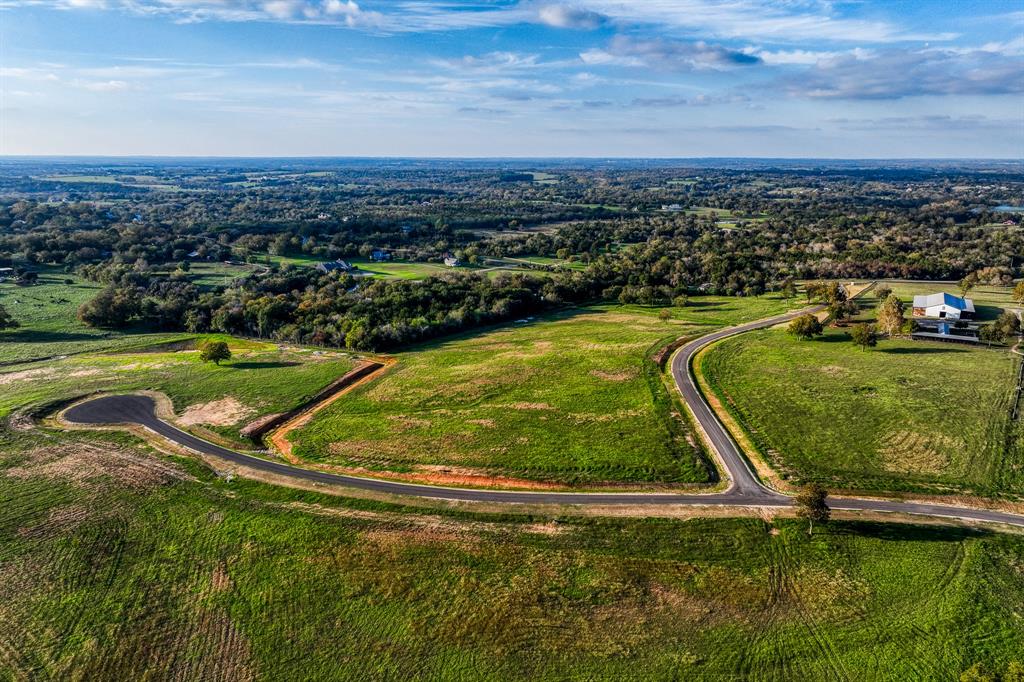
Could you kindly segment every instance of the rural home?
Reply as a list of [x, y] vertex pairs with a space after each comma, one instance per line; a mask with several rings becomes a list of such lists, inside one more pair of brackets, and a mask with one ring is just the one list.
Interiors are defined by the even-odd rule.
[[338, 259], [334, 261], [318, 263], [315, 267], [318, 271], [326, 273], [338, 271], [347, 272], [353, 269], [352, 266], [342, 259]]
[[388, 251], [381, 249], [374, 249], [371, 254], [371, 260], [379, 262], [388, 261], [392, 259], [391, 255]]
[[958, 320], [962, 319], [966, 320], [974, 318], [975, 310], [972, 299], [958, 297], [948, 293], [941, 292], [936, 294], [915, 296], [913, 300], [913, 317], [921, 317]]
[[456, 267], [460, 265], [460, 262], [458, 258], [450, 256], [446, 256], [444, 259], [444, 265], [450, 267]]

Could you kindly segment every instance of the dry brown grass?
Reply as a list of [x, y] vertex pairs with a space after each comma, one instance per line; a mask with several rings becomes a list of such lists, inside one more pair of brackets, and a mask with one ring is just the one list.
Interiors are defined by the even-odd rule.
[[221, 399], [204, 403], [190, 405], [185, 409], [177, 420], [181, 425], [190, 426], [201, 424], [217, 426], [231, 426], [253, 415], [257, 410], [240, 402], [231, 395]]
[[56, 373], [56, 369], [49, 367], [38, 368], [4, 373], [0, 374], [0, 386], [22, 381], [43, 379], [52, 376]]
[[143, 453], [111, 446], [100, 446], [79, 442], [66, 442], [58, 445], [29, 451], [20, 465], [6, 469], [3, 475], [18, 479], [43, 478], [75, 483], [82, 483], [110, 478], [117, 484], [136, 489], [145, 489], [179, 480], [193, 480], [190, 476], [179, 468]]

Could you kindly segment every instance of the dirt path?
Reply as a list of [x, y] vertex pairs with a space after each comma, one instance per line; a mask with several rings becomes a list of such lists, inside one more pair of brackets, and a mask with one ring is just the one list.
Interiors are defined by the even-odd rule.
[[287, 437], [289, 433], [307, 424], [313, 416], [352, 390], [374, 379], [396, 364], [396, 360], [392, 358], [385, 358], [378, 361], [367, 361], [358, 366], [339, 379], [313, 399], [313, 401], [273, 430], [268, 439], [269, 443], [286, 459], [290, 462], [298, 464], [303, 462], [292, 454], [292, 442]]

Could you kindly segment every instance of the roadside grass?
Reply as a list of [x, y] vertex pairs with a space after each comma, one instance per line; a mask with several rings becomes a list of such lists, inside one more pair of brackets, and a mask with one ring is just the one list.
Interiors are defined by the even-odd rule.
[[5, 367], [0, 376], [0, 420], [18, 408], [44, 405], [100, 391], [150, 390], [163, 392], [171, 399], [176, 413], [194, 431], [210, 431], [251, 447], [252, 443], [240, 437], [239, 429], [260, 416], [288, 411], [308, 399], [354, 366], [353, 356], [342, 352], [318, 351], [215, 335], [207, 337], [182, 337], [177, 344], [193, 348], [199, 338], [213, 338], [228, 341], [233, 353], [233, 359], [219, 366], [201, 361], [197, 352], [188, 349], [178, 350], [165, 348], [164, 344], [123, 352], [81, 354], [51, 361]]
[[[1019, 358], [1001, 350], [938, 342], [882, 340], [874, 350], [856, 350], [844, 329], [828, 329], [822, 339], [798, 341], [780, 328], [753, 332], [722, 341], [706, 351], [701, 368], [715, 393], [742, 423], [761, 452], [782, 474], [800, 481], [820, 481], [833, 488], [930, 492], [966, 492], [987, 495], [1024, 493], [1024, 441], [1019, 423], [1010, 422], [1010, 405]], [[1009, 298], [1004, 289], [981, 287], [974, 294], [979, 311], [995, 310]], [[942, 285], [898, 285], [890, 285], [902, 297], [942, 290]], [[869, 292], [861, 318], [872, 318], [874, 302]]]
[[832, 522], [809, 537], [797, 521], [572, 518], [412, 509], [214, 477], [189, 460], [159, 457], [128, 436], [116, 434], [54, 434], [40, 431], [0, 436], [0, 677], [105, 680], [143, 679], [402, 680], [722, 680], [951, 679], [978, 661], [1000, 669], [1024, 651], [1020, 614], [1024, 611], [1024, 537], [960, 529], [865, 522]]
[[685, 309], [673, 309], [671, 320], [660, 320], [655, 307], [604, 305], [563, 312], [480, 333], [451, 338], [398, 354], [396, 366], [376, 381], [358, 388], [317, 415], [307, 426], [291, 434], [295, 455], [316, 463], [386, 471], [423, 473], [448, 468], [461, 472], [507, 475], [572, 485], [611, 482], [707, 483], [709, 469], [685, 427], [651, 358], [652, 352], [678, 337], [703, 334], [715, 328], [784, 311], [790, 304], [775, 295], [756, 298], [695, 297]]

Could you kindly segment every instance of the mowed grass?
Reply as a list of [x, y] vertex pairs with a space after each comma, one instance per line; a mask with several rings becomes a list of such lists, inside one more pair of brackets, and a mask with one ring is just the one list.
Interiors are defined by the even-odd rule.
[[[1004, 309], [1013, 309], [1021, 307], [1012, 301], [1012, 288], [983, 285], [970, 290], [967, 295], [974, 303], [976, 311], [976, 320], [985, 322], [995, 320]], [[946, 292], [957, 296], [961, 295], [957, 283], [927, 282], [913, 283], [901, 282], [891, 283], [883, 282], [884, 285], [892, 289], [894, 293], [907, 303], [908, 309], [907, 315], [910, 316], [910, 308], [915, 295], [925, 295], [942, 292]], [[865, 303], [869, 302], [873, 305], [876, 301], [869, 292], [865, 297]]]
[[[260, 416], [288, 411], [317, 394], [321, 389], [350, 370], [356, 362], [350, 354], [306, 349], [218, 336], [212, 337], [228, 341], [235, 357], [219, 366], [201, 361], [197, 351], [168, 349], [160, 345], [138, 351], [82, 354], [54, 360], [5, 367], [0, 375], [0, 419], [21, 408], [42, 406], [100, 391], [152, 390], [165, 393], [171, 400], [176, 413], [192, 430], [207, 430], [252, 446], [239, 436], [239, 429]], [[180, 342], [194, 348], [196, 338]]]
[[0, 676], [6, 679], [461, 680], [949, 680], [978, 661], [1000, 670], [1024, 651], [1024, 537], [963, 530], [860, 522], [834, 522], [808, 537], [803, 523], [792, 521], [595, 519], [432, 511], [298, 492], [248, 481], [217, 479], [192, 463], [160, 457], [126, 436], [106, 434], [7, 433], [0, 453]]
[[[819, 340], [799, 341], [780, 328], [746, 334], [717, 344], [706, 352], [700, 366], [716, 393], [745, 426], [761, 451], [782, 471], [800, 481], [817, 480], [834, 487], [874, 490], [961, 491], [989, 494], [1024, 492], [1024, 449], [1018, 433], [1020, 425], [1010, 421], [1010, 410], [1019, 358], [1004, 351], [951, 343], [883, 339], [876, 348], [864, 351], [854, 347], [844, 329], [831, 329]], [[992, 295], [982, 293], [976, 300], [981, 310]], [[907, 286], [917, 292], [923, 287]]]
[[679, 337], [705, 333], [714, 328], [783, 311], [789, 304], [775, 295], [753, 299], [701, 297], [666, 321], [658, 318], [658, 309], [607, 305], [573, 310], [477, 334], [458, 337], [397, 355], [398, 363], [387, 374], [357, 389], [319, 414], [308, 426], [292, 434], [296, 455], [318, 463], [404, 472], [454, 466], [483, 472], [575, 484], [617, 481], [707, 482], [709, 469], [694, 444], [650, 355], [659, 347]]

